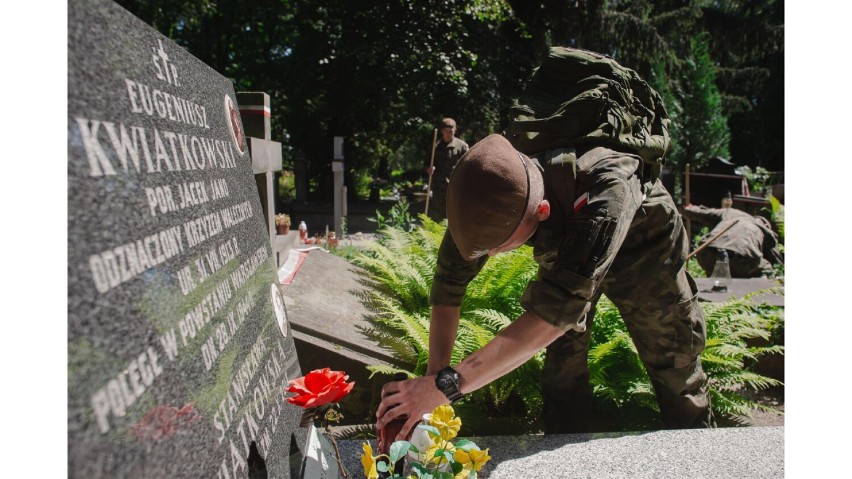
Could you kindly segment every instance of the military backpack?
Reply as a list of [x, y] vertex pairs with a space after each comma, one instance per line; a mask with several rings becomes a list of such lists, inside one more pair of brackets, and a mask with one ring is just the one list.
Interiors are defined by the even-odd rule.
[[507, 137], [519, 151], [532, 155], [557, 148], [605, 146], [618, 151], [637, 154], [645, 163], [653, 166], [655, 177], [664, 161], [663, 158], [670, 145], [668, 130], [670, 122], [659, 95], [633, 70], [623, 67], [609, 57], [588, 51], [564, 47], [552, 47], [542, 65], [535, 70], [525, 92], [510, 109], [513, 117], [507, 132]]

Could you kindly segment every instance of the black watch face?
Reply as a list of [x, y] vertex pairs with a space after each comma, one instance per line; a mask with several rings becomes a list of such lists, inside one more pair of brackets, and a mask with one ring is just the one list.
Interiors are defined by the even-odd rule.
[[438, 378], [438, 382], [440, 386], [440, 389], [444, 389], [448, 387], [451, 383], [450, 379], [445, 375], [443, 375]]

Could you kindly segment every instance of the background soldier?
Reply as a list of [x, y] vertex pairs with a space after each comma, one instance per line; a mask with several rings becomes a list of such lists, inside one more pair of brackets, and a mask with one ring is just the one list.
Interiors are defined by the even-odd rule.
[[778, 248], [778, 236], [772, 229], [768, 220], [760, 216], [753, 216], [743, 211], [733, 208], [710, 208], [699, 205], [687, 205], [684, 209], [684, 216], [700, 225], [708, 227], [712, 230], [699, 241], [698, 248], [720, 232], [726, 231], [709, 245], [695, 255], [698, 262], [709, 277], [712, 272], [720, 250], [724, 249], [728, 252], [731, 276], [742, 278], [768, 276], [773, 273], [773, 265], [783, 263], [783, 258]]
[[469, 149], [468, 144], [455, 136], [457, 129], [456, 121], [451, 118], [442, 118], [440, 132], [441, 137], [435, 149], [434, 165], [431, 169], [427, 161], [426, 173], [433, 176], [431, 184], [432, 194], [429, 203], [428, 215], [434, 222], [439, 222], [446, 218], [446, 201], [447, 187], [452, 172], [459, 160]]

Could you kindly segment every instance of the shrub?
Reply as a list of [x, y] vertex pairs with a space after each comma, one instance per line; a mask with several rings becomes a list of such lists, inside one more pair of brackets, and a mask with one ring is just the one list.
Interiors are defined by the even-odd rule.
[[416, 226], [416, 218], [412, 216], [409, 210], [410, 205], [405, 198], [401, 198], [390, 209], [386, 218], [379, 210], [376, 210], [376, 217], [367, 217], [368, 221], [377, 223], [377, 229], [380, 230], [391, 228], [398, 228], [406, 232], [411, 232]]

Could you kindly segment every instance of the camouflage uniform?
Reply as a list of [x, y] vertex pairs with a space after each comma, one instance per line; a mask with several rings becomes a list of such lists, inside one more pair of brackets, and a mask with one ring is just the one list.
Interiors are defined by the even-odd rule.
[[439, 222], [446, 218], [446, 204], [447, 186], [452, 172], [459, 160], [469, 149], [468, 144], [455, 136], [451, 142], [447, 143], [440, 139], [435, 149], [434, 165], [435, 169], [433, 174], [431, 186], [432, 191], [432, 195], [430, 199], [428, 216], [434, 221]]
[[[544, 167], [545, 197], [551, 202], [551, 213], [527, 244], [532, 245], [539, 268], [537, 278], [531, 281], [522, 297], [521, 306], [567, 332], [548, 347], [541, 383], [545, 405], [545, 433], [579, 432], [585, 430], [590, 410], [591, 391], [587, 361], [590, 333], [596, 303], [603, 292], [618, 307], [653, 384], [664, 421], [671, 427], [708, 426], [712, 424], [706, 375], [702, 370], [699, 356], [705, 345], [706, 328], [694, 281], [683, 269], [689, 246], [682, 220], [672, 199], [659, 180], [650, 175], [643, 181], [643, 161], [637, 156], [597, 147], [578, 158], [572, 149], [550, 150], [536, 157]], [[488, 256], [465, 262], [448, 232], [441, 245], [429, 303], [460, 306], [468, 282], [480, 271]]]
[[772, 265], [783, 261], [781, 255], [777, 248], [778, 237], [766, 218], [753, 216], [743, 211], [732, 208], [710, 208], [703, 206], [689, 205], [685, 207], [684, 216], [700, 225], [713, 228], [699, 243], [699, 247], [730, 226], [731, 227], [708, 246], [697, 253], [696, 257], [700, 265], [709, 276], [712, 272], [721, 249], [727, 250], [729, 256], [731, 275], [740, 278], [757, 277], [774, 273]]

